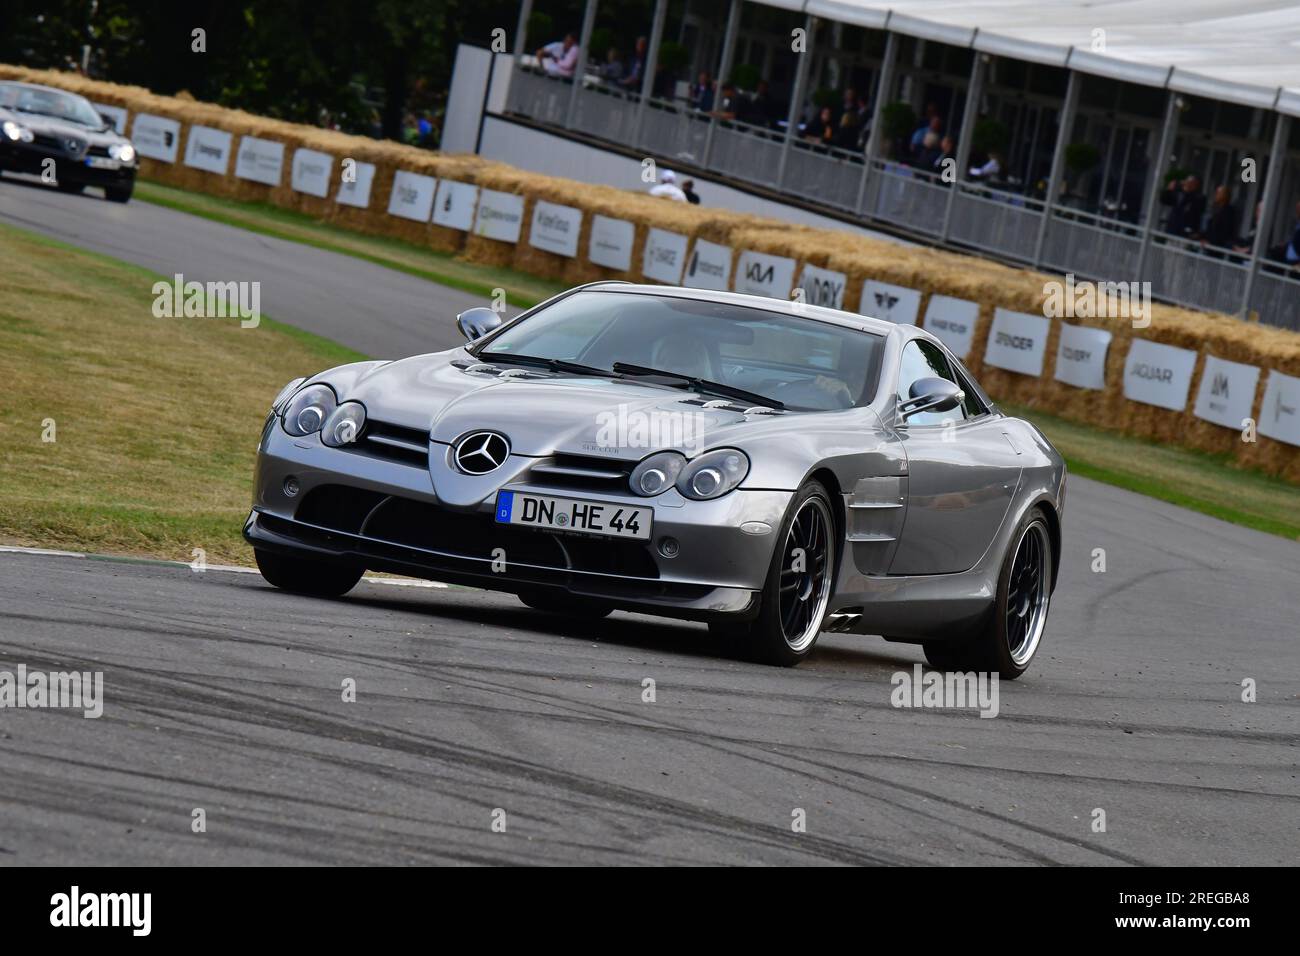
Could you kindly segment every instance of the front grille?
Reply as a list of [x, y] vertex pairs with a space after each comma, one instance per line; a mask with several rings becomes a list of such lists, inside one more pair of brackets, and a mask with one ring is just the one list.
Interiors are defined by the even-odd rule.
[[529, 472], [529, 481], [535, 485], [562, 490], [602, 491], [615, 493], [627, 491], [629, 478], [636, 463], [601, 457], [572, 454], [556, 454], [533, 465]]
[[398, 462], [427, 468], [429, 457], [429, 435], [427, 431], [372, 420], [368, 420], [359, 438], [354, 442], [344, 447], [348, 450], [384, 460]]
[[65, 136], [61, 137], [42, 134], [34, 134], [34, 144], [50, 149], [69, 154], [75, 157], [80, 156], [86, 147], [85, 143], [72, 137]]
[[338, 485], [322, 485], [305, 495], [295, 514], [297, 520], [323, 528], [408, 547], [433, 550], [464, 557], [493, 560], [503, 551], [506, 561], [560, 570], [585, 571], [657, 579], [660, 573], [646, 543], [555, 534], [497, 523], [490, 514], [453, 512], [430, 503]]
[[87, 148], [87, 156], [106, 158], [110, 156], [108, 148], [104, 146], [93, 145]]

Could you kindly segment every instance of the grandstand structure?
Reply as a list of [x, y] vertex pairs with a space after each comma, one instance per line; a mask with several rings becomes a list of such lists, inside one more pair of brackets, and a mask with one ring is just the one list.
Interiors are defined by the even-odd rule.
[[[726, 0], [709, 4], [646, 0], [643, 34], [648, 38], [642, 81], [637, 89], [603, 81], [595, 70], [606, 51], [590, 48], [601, 27], [601, 0], [585, 0], [581, 22], [573, 24], [587, 69], [570, 79], [538, 68], [530, 47], [526, 26], [546, 0], [522, 0], [503, 115], [624, 153], [642, 155], [871, 227], [1017, 264], [1103, 281], [1150, 281], [1155, 298], [1300, 330], [1300, 269], [1285, 257], [1300, 209], [1300, 6], [1280, 0], [1125, 0], [1119, 3], [1072, 0], [896, 0]], [[1194, 175], [1201, 181], [1208, 211], [1215, 187], [1227, 185], [1237, 223], [1230, 242], [1167, 232], [1167, 183]], [[782, 115], [761, 125], [694, 108], [686, 90], [701, 70], [721, 79], [767, 79]], [[906, 162], [889, 127], [933, 104], [956, 142], [953, 180]], [[799, 132], [810, 106], [834, 101], [851, 88], [864, 104], [864, 136], [855, 144], [812, 145]], [[973, 178], [970, 162], [991, 141], [999, 146], [1001, 173], [997, 179]], [[673, 81], [665, 85], [658, 59], [670, 43], [676, 45]]]

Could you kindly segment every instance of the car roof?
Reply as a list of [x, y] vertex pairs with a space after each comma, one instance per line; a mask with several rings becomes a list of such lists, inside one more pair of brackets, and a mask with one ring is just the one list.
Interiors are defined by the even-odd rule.
[[899, 332], [902, 327], [888, 321], [835, 309], [765, 296], [664, 285], [638, 284], [615, 280], [609, 280], [582, 285], [581, 290], [657, 295], [713, 302], [801, 317], [884, 336]]

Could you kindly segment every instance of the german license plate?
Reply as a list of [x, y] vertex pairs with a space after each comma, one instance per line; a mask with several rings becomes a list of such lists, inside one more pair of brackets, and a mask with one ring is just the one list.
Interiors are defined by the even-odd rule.
[[641, 540], [650, 539], [653, 514], [653, 508], [544, 496], [520, 492], [500, 491], [497, 498], [495, 516], [496, 522], [544, 529]]
[[86, 165], [92, 168], [110, 170], [116, 170], [120, 168], [120, 162], [114, 159], [105, 157], [86, 157]]

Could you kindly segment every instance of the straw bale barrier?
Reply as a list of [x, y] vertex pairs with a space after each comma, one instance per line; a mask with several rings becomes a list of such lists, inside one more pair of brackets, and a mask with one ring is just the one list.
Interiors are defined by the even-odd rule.
[[[993, 397], [1163, 443], [1174, 443], [1224, 455], [1236, 462], [1300, 483], [1300, 447], [1262, 435], [1245, 442], [1240, 429], [1197, 418], [1194, 408], [1210, 356], [1260, 369], [1250, 415], [1264, 415], [1264, 392], [1271, 371], [1300, 379], [1300, 334], [1219, 315], [1155, 304], [1147, 328], [1120, 317], [1052, 318], [1048, 324], [1041, 375], [1020, 374], [984, 361], [996, 310], [1044, 316], [1045, 284], [1062, 278], [941, 250], [908, 247], [852, 233], [790, 224], [758, 216], [664, 201], [636, 192], [534, 174], [474, 156], [454, 156], [249, 114], [180, 96], [158, 96], [143, 88], [87, 80], [78, 75], [0, 65], [0, 77], [58, 86], [128, 112], [127, 132], [141, 113], [179, 123], [174, 163], [141, 156], [142, 177], [188, 190], [291, 209], [352, 230], [399, 238], [486, 265], [503, 266], [570, 284], [610, 278], [644, 281], [643, 258], [650, 229], [686, 236], [691, 255], [701, 240], [732, 250], [727, 286], [740, 288], [739, 259], [744, 251], [793, 261], [796, 282], [806, 266], [844, 275], [841, 308], [858, 313], [866, 281], [883, 282], [919, 293], [918, 323], [935, 296], [955, 297], [978, 305], [966, 363]], [[496, 240], [478, 232], [404, 218], [387, 212], [398, 172], [521, 197], [523, 205], [517, 241]], [[1139, 339], [1197, 352], [1185, 408], [1177, 411], [1125, 398], [1122, 385], [1131, 344]], [[1110, 332], [1102, 390], [1079, 388], [1056, 380], [1057, 349], [1064, 323]], [[596, 264], [588, 255], [596, 215], [633, 224], [626, 269]], [[262, 183], [234, 175], [240, 148], [246, 137], [284, 144], [284, 159], [278, 182]], [[532, 224], [539, 202], [575, 208], [580, 216], [565, 239], [573, 255], [534, 245]], [[187, 165], [186, 146], [198, 126], [231, 134], [225, 175]], [[298, 149], [314, 150], [334, 160], [325, 197], [294, 189], [290, 178]], [[343, 158], [374, 167], [368, 203], [362, 208], [338, 202], [339, 172]]]

